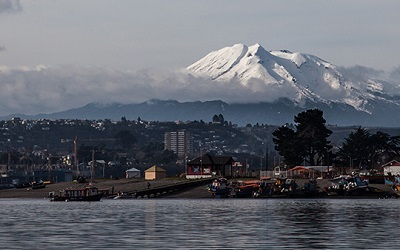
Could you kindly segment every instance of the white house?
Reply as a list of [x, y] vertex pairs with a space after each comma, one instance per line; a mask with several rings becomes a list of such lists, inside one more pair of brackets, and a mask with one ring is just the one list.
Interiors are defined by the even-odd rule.
[[127, 179], [132, 178], [140, 178], [141, 176], [141, 171], [135, 168], [131, 168], [127, 170], [126, 171], [126, 177]]

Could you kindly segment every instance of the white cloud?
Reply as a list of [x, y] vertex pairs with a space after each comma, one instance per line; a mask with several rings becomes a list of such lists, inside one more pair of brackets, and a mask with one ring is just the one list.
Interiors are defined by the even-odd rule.
[[[0, 67], [0, 115], [5, 115], [19, 113], [27, 114], [50, 113], [80, 107], [92, 102], [105, 103], [138, 103], [153, 99], [188, 101], [222, 100], [229, 103], [273, 101], [280, 97], [294, 98], [296, 94], [292, 87], [284, 84], [273, 88], [255, 80], [247, 86], [243, 86], [240, 82], [233, 80], [229, 82], [219, 82], [188, 74], [185, 69], [165, 72], [157, 70], [148, 69], [135, 72], [117, 70], [109, 68], [81, 67], [72, 66], [56, 67], [47, 67], [42, 64], [33, 69], [25, 67], [17, 68], [12, 68], [5, 66]], [[357, 68], [354, 72], [349, 68], [347, 74], [373, 74], [374, 70]], [[393, 71], [393, 76], [397, 76], [400, 70]], [[381, 70], [374, 73], [381, 73]]]
[[217, 82], [202, 78], [189, 75], [184, 69], [173, 72], [164, 72], [147, 69], [136, 72], [120, 71], [108, 68], [95, 68], [68, 66], [62, 67], [46, 67], [42, 65], [33, 69], [0, 67], [0, 115], [6, 115], [16, 113], [31, 114], [55, 112], [83, 106], [90, 102], [109, 103], [138, 103], [153, 99], [172, 99], [180, 101], [191, 101], [220, 100], [231, 102], [267, 101], [278, 93], [270, 92], [260, 84], [255, 83], [257, 90], [245, 87], [238, 82]]

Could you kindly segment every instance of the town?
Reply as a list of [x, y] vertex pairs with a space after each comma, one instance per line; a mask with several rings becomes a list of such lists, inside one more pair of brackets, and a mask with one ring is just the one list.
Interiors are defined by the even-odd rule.
[[[44, 180], [54, 182], [72, 181], [81, 176], [88, 178], [121, 178], [132, 177], [127, 170], [132, 169], [139, 170], [139, 176], [143, 177], [144, 171], [153, 166], [159, 166], [166, 170], [166, 176], [180, 176], [185, 175], [189, 178], [201, 178], [222, 175], [233, 177], [252, 177], [288, 175], [286, 171], [296, 166], [288, 166], [287, 162], [275, 149], [273, 132], [279, 130], [277, 126], [258, 124], [241, 127], [224, 120], [223, 115], [210, 115], [210, 121], [183, 121], [170, 122], [142, 121], [139, 116], [136, 120], [128, 120], [123, 116], [120, 121], [104, 120], [69, 120], [65, 119], [53, 120], [46, 119], [36, 120], [25, 120], [15, 117], [6, 121], [0, 121], [0, 154], [1, 184], [2, 188], [29, 182]], [[326, 173], [317, 172], [317, 176], [327, 175], [331, 177], [337, 173], [345, 173], [353, 170], [362, 171], [382, 170], [386, 163], [392, 162], [395, 158], [382, 159], [376, 169], [367, 168], [351, 156], [346, 163], [335, 162], [334, 156], [345, 140], [347, 136], [357, 130], [357, 127], [340, 127], [327, 125], [333, 132], [329, 138], [332, 146], [330, 153], [321, 162]], [[223, 159], [231, 166], [227, 171], [223, 165], [218, 169], [205, 167], [216, 158]], [[400, 129], [392, 128], [385, 132], [392, 134], [400, 134]], [[194, 172], [196, 165], [202, 169]], [[311, 165], [304, 162], [303, 167]], [[380, 131], [376, 128], [368, 131]], [[293, 124], [286, 124], [289, 128]]]

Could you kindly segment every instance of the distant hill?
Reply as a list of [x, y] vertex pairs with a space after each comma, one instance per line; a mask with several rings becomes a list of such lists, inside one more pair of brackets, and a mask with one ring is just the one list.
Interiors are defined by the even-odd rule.
[[[17, 114], [1, 117], [2, 120], [17, 116], [26, 119], [39, 119], [43, 118], [54, 119], [90, 119], [88, 120], [103, 119], [120, 120], [122, 116], [130, 120], [137, 119], [139, 116], [142, 120], [153, 121], [185, 121], [202, 120], [207, 122], [212, 120], [213, 115], [218, 114], [222, 114], [226, 120], [244, 127], [247, 124], [259, 124], [282, 125], [286, 123], [293, 123], [294, 116], [307, 109], [318, 108], [324, 111], [324, 116], [328, 124], [335, 124], [345, 126], [353, 125], [374, 126], [386, 126], [393, 127], [388, 124], [398, 118], [396, 117], [386, 117], [384, 112], [381, 113], [381, 119], [367, 113], [354, 109], [352, 106], [343, 104], [333, 104], [329, 105], [322, 103], [314, 103], [310, 102], [306, 103], [304, 107], [300, 107], [290, 100], [283, 98], [278, 101], [273, 103], [230, 104], [220, 101], [194, 102], [181, 102], [170, 100], [165, 101], [161, 100], [152, 100], [138, 104], [110, 104], [106, 105], [94, 103], [87, 104], [83, 107], [50, 114], [39, 114], [31, 116], [27, 116], [22, 114]], [[393, 123], [396, 127], [398, 123]]]

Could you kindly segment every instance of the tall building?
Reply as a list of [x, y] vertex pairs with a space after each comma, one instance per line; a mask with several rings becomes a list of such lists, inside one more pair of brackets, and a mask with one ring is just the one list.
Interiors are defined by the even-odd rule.
[[166, 132], [164, 136], [164, 141], [165, 149], [174, 151], [178, 156], [178, 158], [182, 159], [188, 156], [193, 153], [193, 140], [191, 135], [189, 131], [184, 130], [180, 130], [182, 131], [170, 132]]

